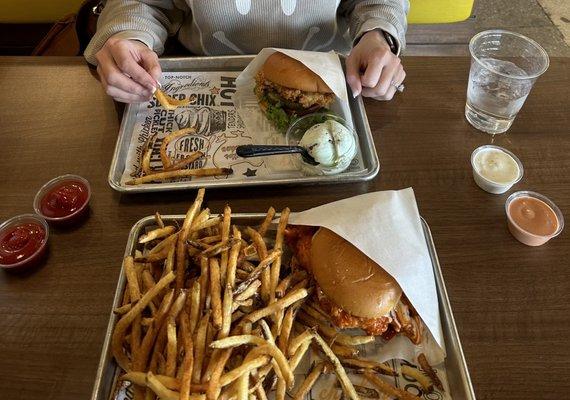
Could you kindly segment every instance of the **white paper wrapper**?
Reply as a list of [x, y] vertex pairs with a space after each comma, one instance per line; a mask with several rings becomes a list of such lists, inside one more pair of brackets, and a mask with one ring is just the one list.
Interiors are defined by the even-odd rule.
[[419, 214], [412, 188], [397, 191], [375, 192], [335, 202], [291, 215], [289, 223], [294, 224], [326, 227], [350, 242], [387, 271], [398, 283], [419, 314], [428, 329], [421, 344], [416, 346], [403, 336], [396, 337], [385, 344], [375, 357], [380, 361], [396, 359], [414, 360], [417, 354], [424, 352], [430, 361], [438, 365], [445, 359], [445, 347], [441, 325], [434, 273], [422, 228]]
[[[258, 144], [285, 144], [285, 136], [271, 124], [260, 109], [254, 90], [256, 75], [270, 55], [277, 51], [281, 52], [299, 61], [321, 77], [333, 91], [336, 97], [330, 108], [333, 112], [344, 119], [350, 127], [354, 127], [349, 105], [345, 78], [338, 55], [333, 52], [316, 52], [285, 49], [265, 48], [258, 54], [237, 78], [236, 83], [236, 92], [234, 96], [234, 104], [246, 127], [249, 132], [256, 132], [257, 137], [262, 137], [263, 141]], [[263, 158], [272, 160], [266, 162], [269, 168], [273, 169], [276, 173], [291, 170], [297, 170], [296, 166], [291, 162], [291, 156], [272, 156]], [[363, 170], [362, 152], [358, 146], [357, 155], [345, 173], [358, 172]]]

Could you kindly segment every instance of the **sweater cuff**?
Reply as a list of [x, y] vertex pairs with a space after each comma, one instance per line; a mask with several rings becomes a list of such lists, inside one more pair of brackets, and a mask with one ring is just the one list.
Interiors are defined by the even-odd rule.
[[372, 18], [374, 19], [369, 19], [360, 25], [354, 36], [354, 40], [353, 43], [357, 43], [364, 34], [370, 31], [379, 29], [389, 34], [394, 38], [397, 49], [396, 54], [398, 56], [400, 55], [401, 51], [405, 45], [405, 41], [398, 31], [394, 25], [385, 20], [377, 18]]
[[133, 30], [127, 30], [115, 34], [110, 37], [111, 38], [121, 39], [126, 40], [136, 40], [141, 42], [147, 46], [151, 50], [153, 49], [153, 45], [154, 41], [151, 35], [150, 35], [145, 32]]

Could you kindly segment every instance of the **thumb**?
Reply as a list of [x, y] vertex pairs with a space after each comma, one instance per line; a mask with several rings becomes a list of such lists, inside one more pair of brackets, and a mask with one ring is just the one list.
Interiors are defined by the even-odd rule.
[[352, 91], [353, 97], [356, 97], [361, 94], [362, 88], [360, 77], [360, 63], [358, 57], [353, 54], [350, 54], [346, 61], [346, 80]]

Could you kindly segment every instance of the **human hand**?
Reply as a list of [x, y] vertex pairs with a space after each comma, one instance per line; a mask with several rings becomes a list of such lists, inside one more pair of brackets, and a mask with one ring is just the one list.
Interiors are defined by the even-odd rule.
[[158, 80], [162, 73], [157, 54], [151, 50], [143, 43], [136, 40], [119, 39], [111, 37], [95, 55], [98, 62], [97, 70], [101, 79], [102, 84], [107, 94], [117, 101], [127, 103], [143, 102], [149, 100], [159, 85]]
[[388, 44], [380, 32], [376, 31], [370, 31], [363, 35], [361, 39], [355, 47], [351, 51], [346, 61], [347, 81], [352, 90], [354, 98], [360, 94], [366, 97], [372, 97], [379, 100], [391, 100], [396, 91], [396, 87], [404, 81], [406, 74], [399, 58], [392, 53]]

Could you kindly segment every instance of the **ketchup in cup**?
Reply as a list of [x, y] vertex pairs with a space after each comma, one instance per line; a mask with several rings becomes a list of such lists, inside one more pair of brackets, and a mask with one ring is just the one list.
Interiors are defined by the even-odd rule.
[[39, 190], [34, 201], [34, 208], [36, 212], [50, 222], [66, 224], [74, 223], [83, 217], [88, 209], [88, 205], [90, 197], [90, 186], [87, 180], [77, 175], [63, 175], [50, 181]]
[[44, 219], [34, 214], [27, 214], [18, 216], [12, 218], [0, 225], [0, 268], [13, 269], [29, 267], [38, 263], [44, 257], [49, 233], [48, 225]]

